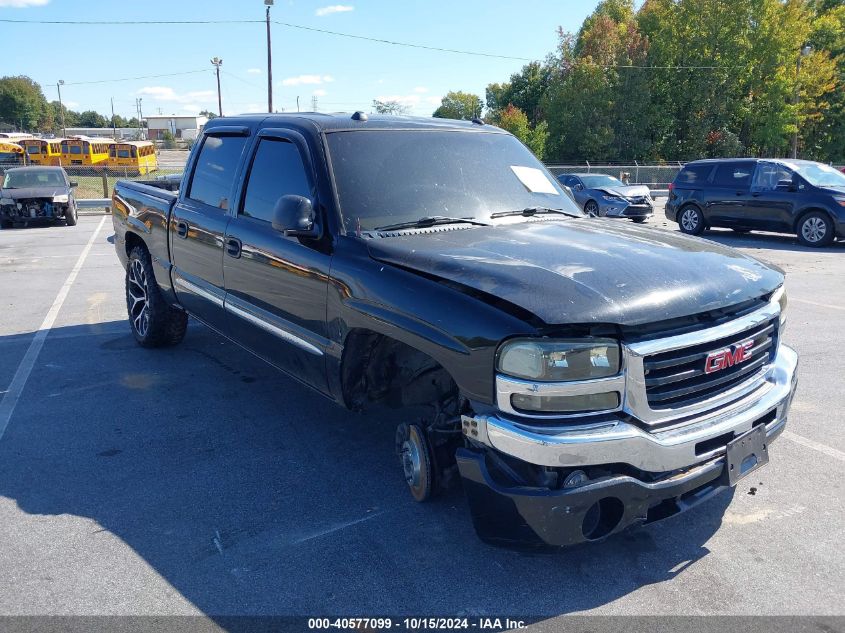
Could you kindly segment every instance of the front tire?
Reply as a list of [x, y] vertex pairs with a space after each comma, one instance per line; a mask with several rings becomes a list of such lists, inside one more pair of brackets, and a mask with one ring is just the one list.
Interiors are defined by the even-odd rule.
[[588, 200], [584, 206], [584, 212], [588, 215], [592, 217], [599, 217], [600, 213], [598, 204], [593, 200]]
[[0, 229], [12, 229], [13, 227], [13, 223], [11, 220], [3, 219], [4, 220], [0, 220]]
[[66, 226], [76, 226], [78, 219], [78, 213], [76, 207], [71, 204], [66, 211], [65, 216]]
[[682, 232], [691, 235], [701, 235], [705, 228], [704, 216], [699, 208], [693, 205], [689, 205], [682, 208], [679, 213], [678, 218], [679, 227]]
[[822, 247], [830, 245], [834, 239], [833, 224], [829, 217], [825, 214], [820, 212], [811, 212], [802, 217], [798, 224], [797, 231], [797, 235], [799, 242], [806, 246], [817, 247]]
[[632, 218], [632, 221], [637, 224], [642, 224], [644, 223], [649, 219], [644, 217], [640, 217], [638, 218]]
[[174, 345], [182, 341], [186, 333], [188, 317], [184, 311], [173, 307], [166, 302], [159, 287], [156, 282], [149, 253], [143, 246], [136, 246], [130, 252], [125, 279], [127, 308], [131, 329], [134, 337], [141, 346], [150, 348]]

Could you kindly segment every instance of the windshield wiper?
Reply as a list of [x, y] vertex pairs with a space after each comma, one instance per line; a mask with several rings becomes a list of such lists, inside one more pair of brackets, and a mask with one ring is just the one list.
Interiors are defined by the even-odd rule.
[[440, 224], [465, 223], [482, 226], [490, 226], [487, 223], [469, 218], [462, 218], [443, 216], [425, 216], [416, 220], [378, 227], [375, 228], [376, 231], [389, 231], [410, 228], [425, 228]]
[[490, 218], [497, 218], [509, 216], [515, 216], [520, 215], [526, 217], [530, 217], [539, 214], [559, 214], [566, 215], [570, 217], [582, 217], [578, 214], [561, 209], [557, 209], [544, 207], [527, 207], [520, 210], [506, 211], [498, 212], [491, 214]]

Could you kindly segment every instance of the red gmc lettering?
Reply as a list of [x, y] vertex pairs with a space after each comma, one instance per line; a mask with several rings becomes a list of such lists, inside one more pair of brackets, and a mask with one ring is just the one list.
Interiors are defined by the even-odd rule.
[[744, 362], [751, 357], [751, 351], [754, 346], [754, 340], [748, 340], [728, 348], [711, 353], [707, 356], [705, 364], [705, 373], [709, 374], [714, 372], [719, 371]]

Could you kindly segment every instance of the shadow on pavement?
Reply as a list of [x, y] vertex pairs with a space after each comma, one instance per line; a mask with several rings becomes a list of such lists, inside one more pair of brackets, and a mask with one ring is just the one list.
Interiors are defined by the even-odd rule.
[[[287, 614], [434, 614], [453, 615], [510, 614], [538, 618], [599, 607], [649, 584], [667, 582], [709, 553], [706, 544], [718, 529], [733, 493], [727, 493], [681, 516], [595, 544], [553, 553], [528, 554], [488, 547], [475, 537], [461, 490], [452, 491], [429, 505], [414, 504], [407, 492], [393, 448], [393, 432], [399, 414], [351, 415], [201, 326], [192, 325], [184, 344], [170, 350], [143, 350], [136, 345], [123, 322], [53, 329], [0, 445], [0, 493], [31, 515], [88, 517], [100, 526], [71, 521], [66, 547], [87, 550], [103, 529], [117, 536], [187, 600], [209, 616]], [[106, 583], [100, 575], [129, 573], [79, 553], [81, 582]], [[13, 574], [31, 575], [49, 553], [32, 553]], [[138, 587], [137, 610], [144, 613], [143, 588]]]

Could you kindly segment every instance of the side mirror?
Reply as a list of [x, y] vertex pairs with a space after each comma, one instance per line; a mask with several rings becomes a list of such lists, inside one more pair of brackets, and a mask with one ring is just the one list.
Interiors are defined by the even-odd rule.
[[574, 185], [573, 185], [572, 189], [576, 191], [582, 191], [584, 188], [583, 184], [577, 183]]
[[78, 182], [74, 181], [70, 181], [69, 184], [70, 188], [77, 188], [78, 186]]
[[776, 186], [776, 190], [783, 191], [795, 192], [798, 188], [796, 183], [792, 180], [779, 180]]
[[317, 227], [315, 213], [310, 199], [296, 195], [285, 195], [278, 199], [274, 208], [272, 225], [274, 229], [288, 236], [311, 238], [317, 238], [320, 234], [319, 228]]

